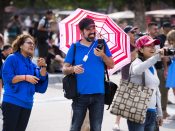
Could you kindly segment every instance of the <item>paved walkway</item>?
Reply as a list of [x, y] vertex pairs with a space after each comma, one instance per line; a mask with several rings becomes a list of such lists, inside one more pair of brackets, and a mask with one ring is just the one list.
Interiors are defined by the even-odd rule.
[[[42, 94], [36, 94], [35, 97], [34, 108], [33, 106], [32, 112], [27, 129], [26, 131], [49, 131], [47, 130], [54, 131], [68, 131], [70, 126], [71, 116], [71, 100], [68, 100], [63, 97], [62, 84], [60, 83], [63, 76], [62, 74], [57, 75], [53, 74], [49, 74], [50, 81], [49, 82], [49, 87], [47, 91], [44, 95]], [[112, 115], [111, 115], [109, 110], [105, 110], [104, 112], [104, 117], [103, 122], [102, 131], [112, 131], [112, 128], [114, 124], [116, 116]], [[166, 119], [162, 127], [160, 127], [160, 131], [175, 131], [175, 121], [170, 120]], [[122, 131], [128, 131], [127, 126], [126, 119], [122, 118], [120, 126]], [[116, 83], [119, 83], [120, 78], [120, 74], [116, 75], [114, 75], [109, 78]], [[175, 105], [168, 105], [168, 111], [171, 115], [175, 114]], [[175, 102], [175, 98], [173, 95], [171, 89], [169, 92], [169, 98], [170, 100]], [[2, 130], [2, 115], [0, 115], [1, 120], [0, 121], [0, 130]], [[108, 107], [106, 105], [105, 109]]]

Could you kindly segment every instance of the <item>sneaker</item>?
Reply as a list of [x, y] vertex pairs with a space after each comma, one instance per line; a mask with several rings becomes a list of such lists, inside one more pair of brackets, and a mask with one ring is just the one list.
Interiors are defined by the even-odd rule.
[[120, 131], [120, 128], [118, 124], [115, 124], [113, 128], [112, 127], [113, 131]]

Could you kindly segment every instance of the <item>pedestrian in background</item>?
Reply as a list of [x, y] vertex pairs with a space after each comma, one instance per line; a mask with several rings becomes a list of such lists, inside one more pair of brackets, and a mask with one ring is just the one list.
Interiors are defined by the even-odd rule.
[[[134, 27], [130, 25], [129, 25], [124, 28], [124, 32], [128, 34], [130, 38], [130, 45], [131, 57], [131, 61], [132, 61], [136, 58], [137, 54], [137, 50], [135, 44], [135, 38], [137, 31], [138, 28], [136, 27]], [[132, 63], [130, 63], [128, 64], [121, 69], [121, 79], [126, 80], [128, 80], [129, 76], [129, 72], [130, 64]], [[119, 131], [120, 129], [120, 118], [122, 117], [118, 116], [116, 118], [115, 124], [113, 128], [114, 131]]]
[[[167, 58], [169, 57], [164, 57], [163, 59], [162, 57], [162, 62], [159, 62], [155, 64], [155, 66], [158, 71], [158, 75], [161, 82], [160, 83], [159, 90], [160, 88], [161, 96], [161, 101], [163, 114], [163, 118], [165, 119], [170, 116], [167, 111], [168, 97], [168, 88], [165, 87], [166, 80], [168, 67], [169, 62], [166, 61], [168, 61]], [[167, 43], [167, 35], [170, 30], [172, 30], [171, 24], [168, 22], [164, 22], [162, 26], [162, 29], [163, 33], [158, 35], [156, 38], [160, 40], [161, 42], [160, 48], [165, 47]], [[164, 70], [164, 75], [162, 74], [163, 72]]]
[[48, 54], [48, 48], [49, 46], [48, 43], [49, 45], [48, 41], [50, 37], [51, 39], [51, 33], [52, 35], [51, 31], [50, 22], [51, 18], [52, 20], [53, 14], [52, 10], [48, 10], [46, 13], [46, 15], [39, 21], [37, 33], [37, 37], [39, 57], [42, 57], [46, 59], [46, 58]]
[[144, 71], [145, 79], [145, 86], [149, 87], [149, 88], [153, 89], [153, 94], [150, 101], [148, 105], [148, 108], [146, 114], [146, 119], [144, 123], [142, 124], [134, 122], [127, 120], [128, 127], [129, 131], [154, 131], [157, 121], [159, 125], [162, 125], [163, 121], [162, 122], [163, 117], [162, 115], [161, 100], [159, 88], [159, 84], [160, 82], [155, 68], [154, 65], [160, 58], [163, 54], [164, 49], [159, 49], [157, 54], [156, 52], [155, 45], [160, 44], [160, 41], [155, 39], [153, 39], [149, 36], [146, 35], [141, 37], [136, 41], [136, 46], [138, 50], [138, 58], [137, 58], [131, 63], [130, 68], [130, 81], [134, 83], [139, 85], [143, 85], [143, 79], [142, 74]]
[[[163, 117], [164, 119], [170, 115], [167, 112], [166, 107], [167, 109], [168, 95], [168, 89], [166, 89], [165, 84], [166, 83], [165, 80], [166, 78], [165, 73], [167, 70], [167, 61], [165, 57], [160, 58], [157, 62], [156, 61], [155, 67], [157, 71], [158, 79], [159, 77], [160, 83], [159, 87], [161, 94], [161, 100], [163, 113]], [[157, 50], [164, 47], [165, 45], [166, 38], [166, 34], [165, 33], [166, 33], [168, 32], [164, 32], [164, 36], [163, 34], [159, 35], [159, 31], [157, 23], [153, 22], [152, 22], [148, 24], [148, 29], [147, 27], [148, 33], [153, 39], [159, 39], [160, 43], [160, 44], [155, 46]]]
[[[66, 56], [63, 67], [63, 72], [64, 74], [68, 74], [75, 73], [77, 77], [77, 87], [79, 95], [77, 98], [73, 99], [72, 107], [73, 113], [73, 114], [70, 131], [80, 131], [86, 114], [87, 110], [89, 110], [90, 130], [93, 131], [101, 131], [102, 119], [103, 121], [104, 103], [104, 63], [110, 68], [114, 68], [114, 61], [113, 61], [111, 53], [106, 43], [104, 43], [105, 49], [98, 49], [97, 46], [98, 43], [96, 39], [95, 41], [96, 33], [95, 23], [92, 19], [88, 18], [83, 18], [79, 23], [79, 28], [81, 33], [82, 39], [77, 42], [75, 43], [77, 44], [72, 44]], [[74, 49], [76, 45], [76, 49], [75, 56], [74, 58]], [[75, 65], [71, 65], [73, 61], [74, 59], [75, 61]]]
[[[167, 35], [167, 38], [169, 46], [170, 51], [171, 50], [173, 50], [166, 55], [169, 55], [171, 63], [168, 68], [167, 76], [166, 85], [167, 88], [171, 88], [173, 89], [174, 97], [175, 95], [175, 30], [170, 31]], [[175, 120], [175, 115], [173, 116], [172, 116], [169, 118]]]
[[14, 53], [8, 56], [3, 65], [2, 74], [3, 81], [4, 85], [4, 90], [2, 106], [3, 122], [3, 131], [25, 131], [25, 130], [27, 126], [33, 104], [33, 97], [35, 93], [36, 92], [43, 93], [46, 91], [48, 84], [48, 77], [46, 69], [46, 64], [44, 58], [39, 58], [37, 62], [37, 65], [32, 62], [32, 58], [34, 54], [34, 50], [36, 45], [33, 37], [27, 34], [23, 34], [18, 36], [12, 45], [13, 47], [13, 51]]
[[13, 53], [13, 51], [12, 46], [7, 44], [8, 45], [4, 45], [2, 49], [1, 54], [3, 62], [5, 61], [8, 56], [9, 55]]
[[12, 44], [12, 43], [16, 38], [18, 35], [22, 33], [23, 25], [20, 19], [19, 15], [14, 15], [10, 20], [10, 21], [7, 25], [8, 39], [8, 43], [11, 44]]

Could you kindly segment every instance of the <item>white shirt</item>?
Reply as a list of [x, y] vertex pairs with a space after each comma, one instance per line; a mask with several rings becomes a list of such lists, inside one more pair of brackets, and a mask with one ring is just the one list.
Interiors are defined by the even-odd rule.
[[[158, 115], [161, 116], [162, 116], [161, 99], [160, 95], [159, 86], [160, 82], [158, 77], [157, 74], [155, 67], [154, 69], [154, 64], [160, 59], [160, 55], [158, 53], [150, 58], [144, 61], [144, 62], [138, 58], [135, 59], [132, 63], [130, 67], [131, 78], [130, 81], [137, 84], [142, 85], [142, 73], [145, 72], [145, 86], [146, 86], [154, 90], [150, 102], [148, 106], [149, 109], [156, 109], [156, 105], [157, 103], [158, 111]], [[149, 67], [150, 67], [153, 66], [154, 71], [154, 75], [149, 69]]]

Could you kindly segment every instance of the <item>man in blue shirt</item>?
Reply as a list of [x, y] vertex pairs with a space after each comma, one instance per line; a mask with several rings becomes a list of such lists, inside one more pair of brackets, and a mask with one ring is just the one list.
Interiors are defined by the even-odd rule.
[[[98, 43], [96, 39], [95, 40], [96, 35], [96, 31], [95, 24], [93, 20], [89, 18], [83, 18], [79, 23], [79, 28], [81, 33], [82, 39], [77, 42], [74, 44], [72, 44], [66, 56], [64, 65], [63, 66], [63, 73], [67, 75], [68, 74], [75, 73], [77, 77], [77, 83], [78, 93], [80, 94], [78, 98], [73, 99], [72, 107], [73, 111], [73, 115], [72, 120], [70, 131], [80, 131], [82, 124], [86, 114], [87, 108], [89, 111], [89, 115], [91, 131], [101, 131], [101, 126], [103, 117], [104, 107], [104, 63], [106, 64], [108, 68], [113, 68], [114, 66], [114, 61], [113, 61], [111, 53], [106, 43], [104, 43], [104, 47], [102, 49], [98, 49], [97, 47]], [[76, 45], [76, 51], [74, 57], [74, 48]], [[72, 65], [71, 65], [73, 61], [74, 59], [76, 64]]]

